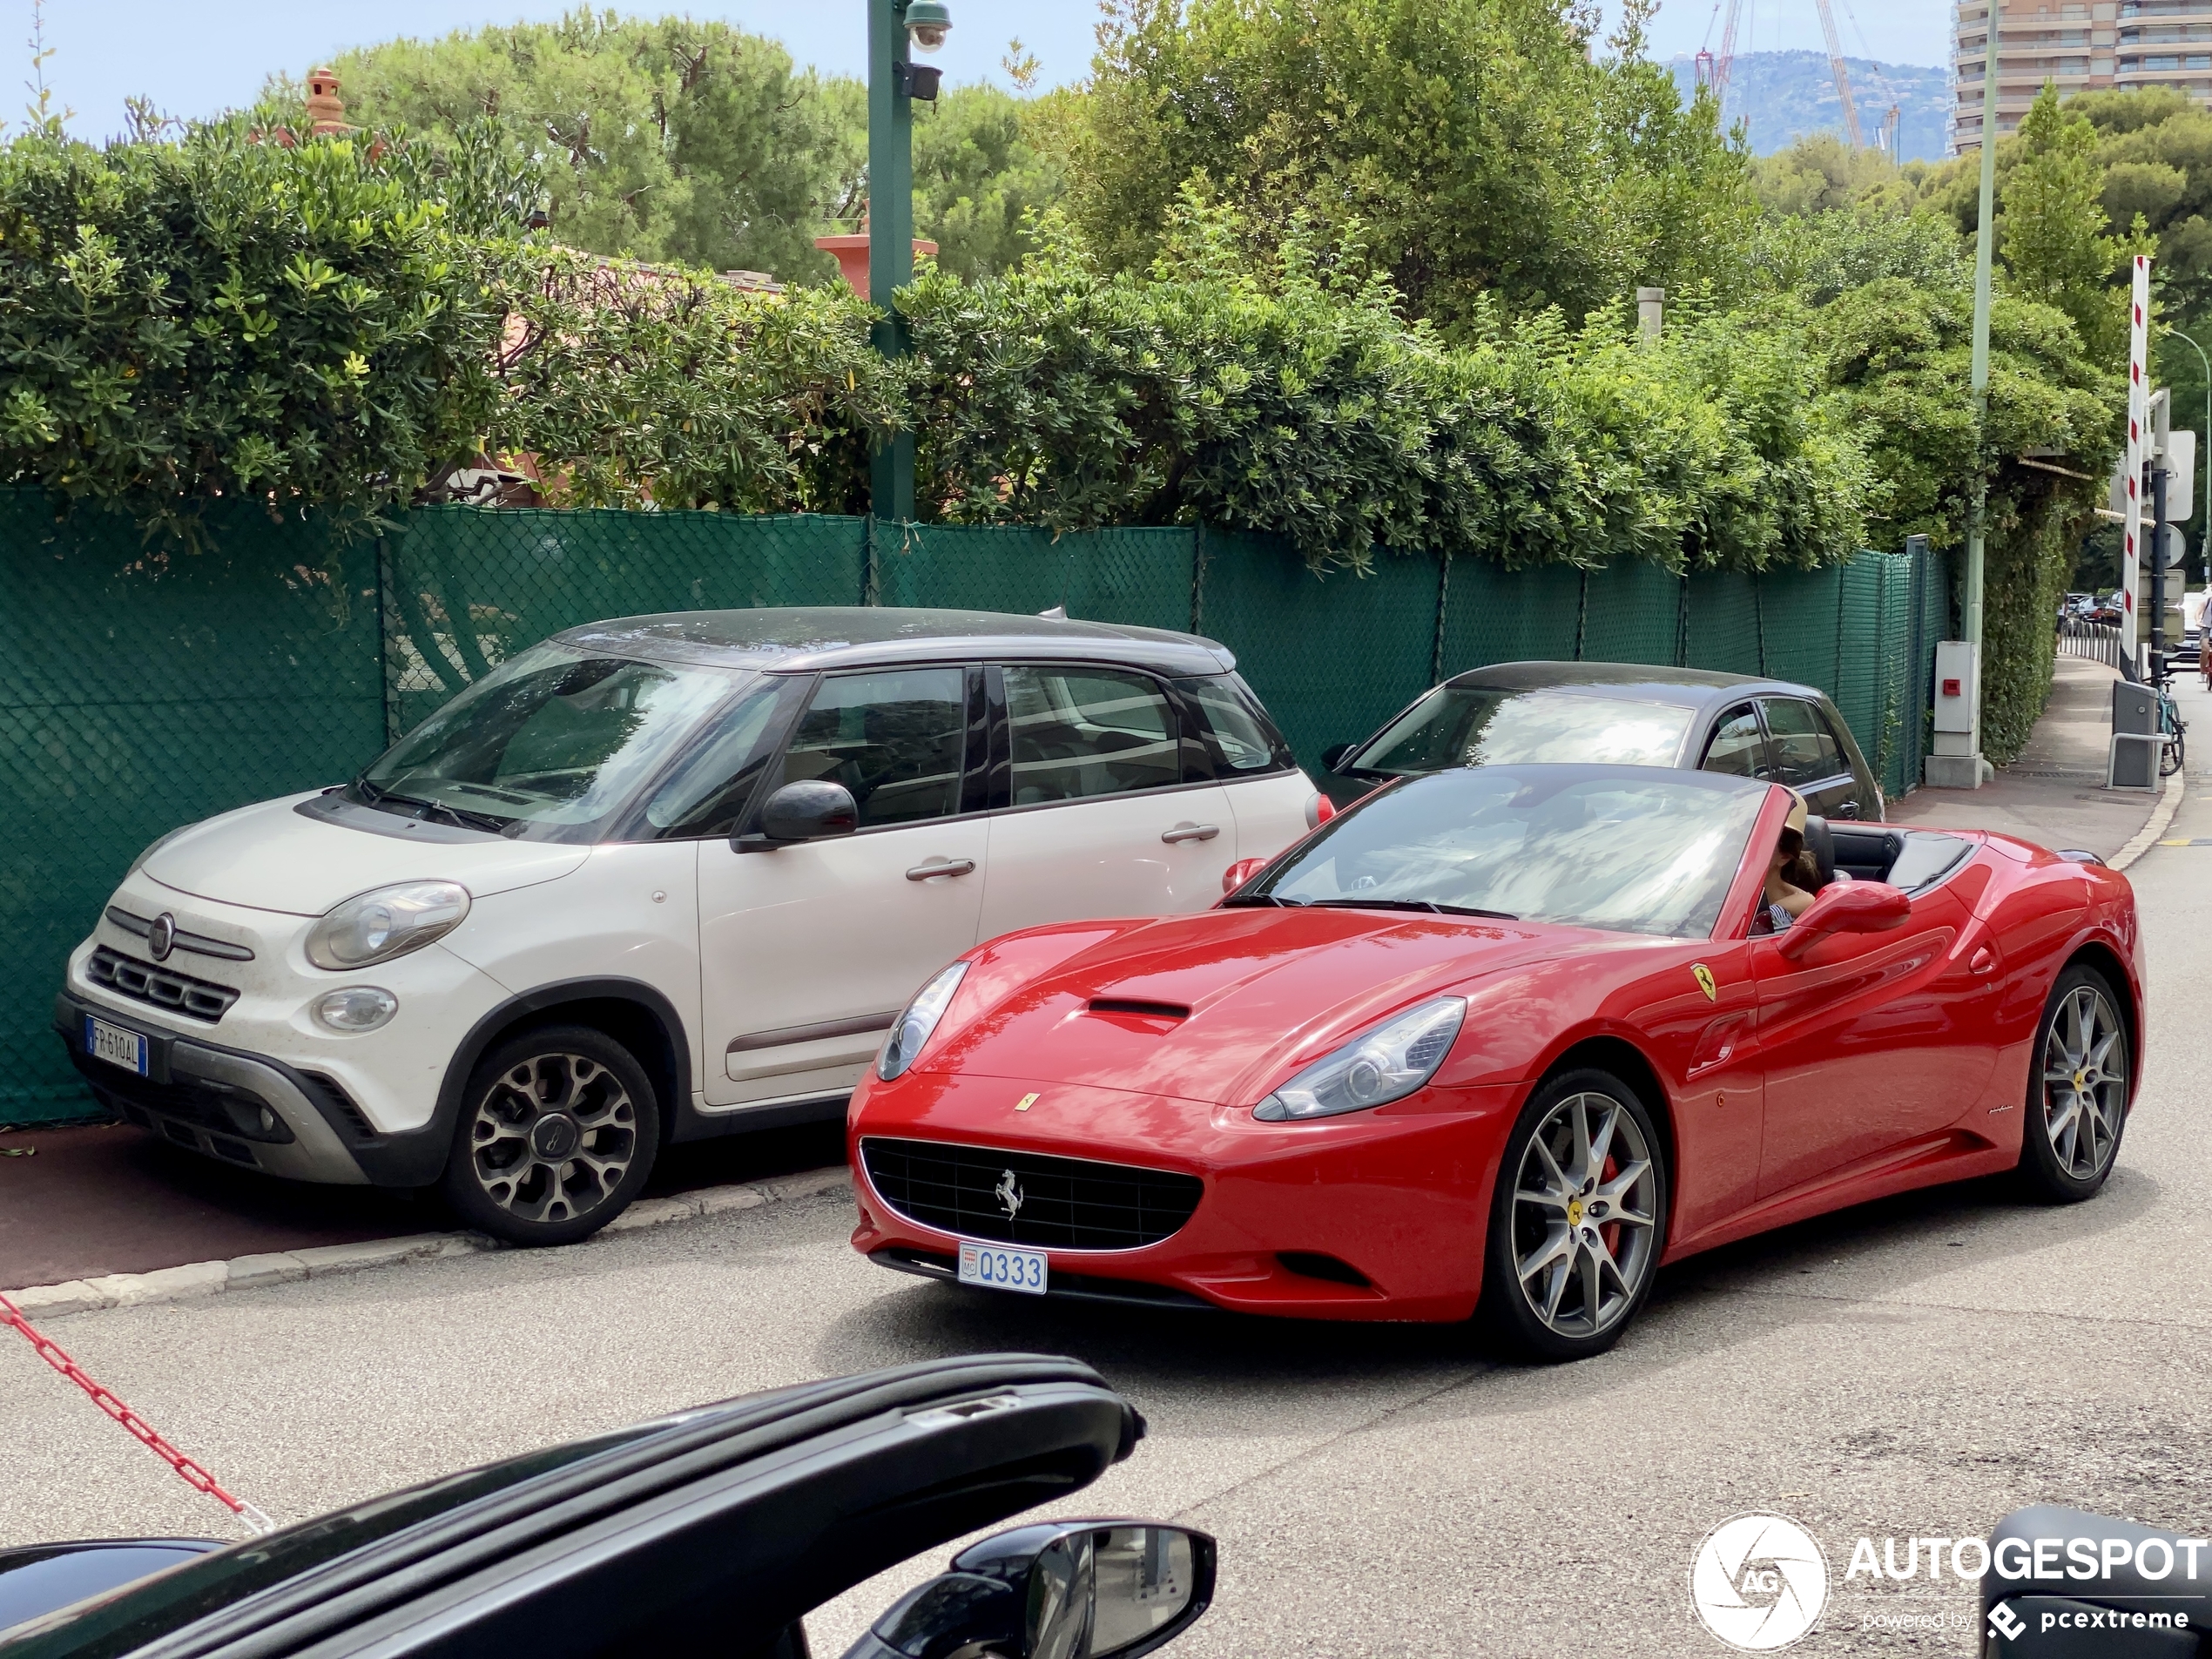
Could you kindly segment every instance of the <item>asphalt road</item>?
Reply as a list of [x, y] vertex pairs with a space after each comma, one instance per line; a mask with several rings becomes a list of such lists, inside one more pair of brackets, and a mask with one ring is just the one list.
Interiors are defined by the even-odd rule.
[[[2212, 1533], [2212, 1224], [2201, 1177], [2212, 1127], [2202, 1015], [2212, 958], [2212, 846], [2157, 848], [2134, 868], [2154, 975], [2148, 1081], [2107, 1190], [2074, 1209], [2026, 1207], [1994, 1184], [1892, 1200], [1715, 1253], [1669, 1270], [1639, 1325], [1612, 1355], [1567, 1369], [1501, 1367], [1455, 1330], [1280, 1325], [1064, 1307], [922, 1284], [875, 1269], [845, 1248], [848, 1202], [811, 1199], [606, 1239], [564, 1252], [489, 1255], [54, 1321], [53, 1335], [220, 1480], [286, 1519], [480, 1460], [702, 1399], [940, 1353], [1015, 1349], [1079, 1354], [1127, 1391], [1151, 1421], [1151, 1439], [1064, 1513], [1175, 1516], [1218, 1535], [1224, 1565], [1217, 1609], [1173, 1650], [1181, 1656], [1723, 1654], [1689, 1614], [1686, 1576], [1697, 1540], [1728, 1515], [1758, 1508], [1795, 1518], [1823, 1543], [1833, 1587], [1824, 1622], [1798, 1653], [1973, 1651], [1972, 1587], [1844, 1577], [1857, 1538], [1980, 1535], [2009, 1507], [2054, 1501]], [[0, 1345], [0, 1543], [107, 1534], [219, 1531], [222, 1517], [14, 1343]], [[878, 1579], [813, 1621], [817, 1651], [835, 1656], [904, 1585], [936, 1568], [927, 1561]], [[2212, 835], [2212, 779], [2196, 784], [2170, 836]], [[1894, 1628], [1901, 1615], [1950, 1622], [1938, 1629]]]

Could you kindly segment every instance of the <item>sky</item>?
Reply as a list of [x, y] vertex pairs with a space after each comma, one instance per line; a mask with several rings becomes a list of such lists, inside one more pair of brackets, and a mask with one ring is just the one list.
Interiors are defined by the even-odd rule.
[[[301, 74], [339, 50], [405, 35], [435, 36], [481, 24], [557, 17], [565, 0], [46, 0], [47, 81], [57, 101], [76, 110], [71, 130], [94, 140], [122, 130], [125, 96], [146, 95], [165, 113], [196, 118], [251, 102], [271, 72]], [[1092, 0], [951, 0], [955, 24], [938, 62], [953, 82], [1004, 78], [998, 66], [1009, 38], [1018, 36], [1039, 60], [1046, 84], [1079, 79], [1088, 70], [1096, 9]], [[865, 7], [861, 0], [623, 0], [619, 9], [653, 16], [673, 10], [721, 19], [780, 38], [800, 62], [833, 73], [858, 75], [865, 70]], [[1939, 64], [1946, 60], [1950, 7], [1940, 0], [1834, 0], [1846, 52], [1888, 62]], [[1814, 0], [1743, 0], [1737, 50], [1820, 48]], [[14, 87], [30, 70], [30, 0], [0, 0], [0, 111], [15, 112], [24, 100]], [[1718, 41], [1713, 0], [1663, 0], [1650, 39], [1654, 57], [1695, 52], [1709, 33]]]

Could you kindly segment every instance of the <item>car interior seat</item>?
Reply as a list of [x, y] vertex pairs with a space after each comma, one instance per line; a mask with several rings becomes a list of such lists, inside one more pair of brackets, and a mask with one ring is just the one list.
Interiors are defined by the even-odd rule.
[[1837, 877], [1836, 846], [1831, 826], [1824, 817], [1808, 813], [1804, 833], [1804, 847], [1811, 856], [1817, 874], [1813, 890], [1817, 892], [1831, 884]]

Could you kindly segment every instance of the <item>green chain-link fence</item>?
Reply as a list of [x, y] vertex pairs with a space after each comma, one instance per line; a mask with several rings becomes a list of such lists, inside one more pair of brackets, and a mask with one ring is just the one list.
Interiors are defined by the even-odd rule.
[[1071, 617], [1200, 631], [1228, 644], [1310, 771], [1329, 743], [1364, 736], [1440, 677], [1499, 660], [1557, 658], [1680, 664], [1804, 681], [1831, 693], [1892, 796], [1919, 782], [1934, 646], [1948, 618], [1948, 578], [1934, 556], [1873, 554], [1824, 571], [1677, 577], [1647, 565], [1512, 572], [1471, 561], [1378, 554], [1371, 576], [1314, 578], [1280, 543], [1202, 529], [1136, 529], [1055, 536], [1042, 530], [878, 524], [859, 518], [430, 508], [382, 537], [342, 543], [312, 519], [278, 522], [243, 503], [216, 513], [207, 552], [151, 554], [125, 520], [86, 513], [57, 527], [43, 496], [0, 491], [0, 782], [15, 801], [15, 841], [0, 900], [0, 1121], [74, 1116], [88, 1106], [47, 1024], [66, 958], [137, 852], [168, 829], [242, 804], [342, 779], [490, 664], [559, 629], [610, 617], [687, 609], [863, 603], [1032, 613], [1062, 605]]

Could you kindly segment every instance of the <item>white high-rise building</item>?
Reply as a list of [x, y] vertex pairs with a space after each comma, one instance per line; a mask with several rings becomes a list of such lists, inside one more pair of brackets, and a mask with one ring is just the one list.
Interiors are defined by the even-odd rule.
[[2013, 132], [2047, 79], [2054, 83], [2062, 94], [2095, 88], [2174, 84], [2200, 101], [2212, 102], [2212, 0], [1959, 0], [1954, 6], [1954, 152], [1978, 149], [1981, 139], [1984, 66], [1991, 11], [1996, 10], [2000, 83], [1997, 124], [2000, 133]]

